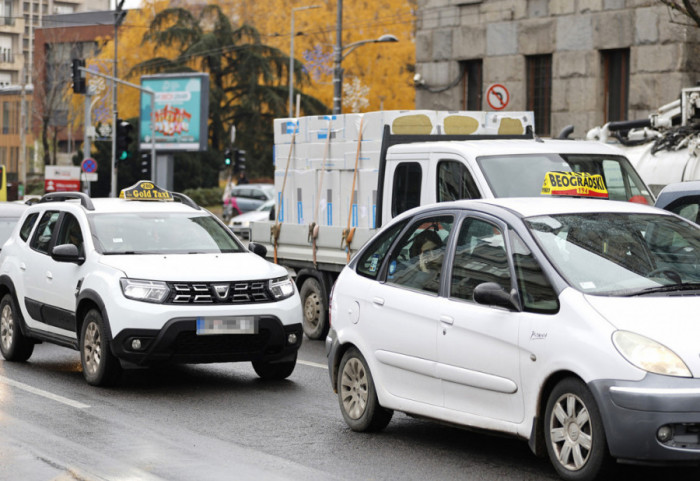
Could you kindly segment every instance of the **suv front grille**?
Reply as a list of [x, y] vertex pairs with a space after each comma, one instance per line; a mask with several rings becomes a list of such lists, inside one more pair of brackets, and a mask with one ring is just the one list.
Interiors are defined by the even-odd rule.
[[168, 283], [170, 293], [166, 302], [170, 304], [213, 304], [217, 303], [232, 304], [242, 304], [274, 301], [267, 288], [268, 280], [257, 280], [255, 281], [220, 282], [185, 283]]

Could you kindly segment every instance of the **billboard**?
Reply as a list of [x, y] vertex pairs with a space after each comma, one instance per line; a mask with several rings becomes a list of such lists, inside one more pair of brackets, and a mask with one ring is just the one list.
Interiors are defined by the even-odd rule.
[[[155, 92], [154, 115], [155, 149], [162, 152], [171, 151], [207, 151], [208, 136], [209, 75], [204, 73], [180, 73], [141, 76], [141, 86]], [[140, 120], [139, 141], [141, 150], [150, 150], [152, 145], [151, 95], [141, 91], [140, 102]]]

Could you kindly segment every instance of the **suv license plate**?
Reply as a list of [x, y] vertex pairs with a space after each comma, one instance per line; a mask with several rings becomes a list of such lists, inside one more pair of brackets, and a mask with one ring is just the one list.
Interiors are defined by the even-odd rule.
[[252, 316], [240, 316], [238, 317], [224, 317], [220, 318], [212, 317], [201, 317], [197, 318], [196, 334], [199, 335], [238, 334], [255, 334], [258, 332], [256, 319]]

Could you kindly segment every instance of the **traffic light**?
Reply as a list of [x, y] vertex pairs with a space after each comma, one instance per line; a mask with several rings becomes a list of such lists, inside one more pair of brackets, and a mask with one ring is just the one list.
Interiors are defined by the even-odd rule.
[[230, 167], [232, 162], [232, 153], [231, 149], [226, 149], [224, 153], [224, 163], [225, 167]]
[[150, 152], [142, 152], [141, 155], [140, 165], [139, 178], [143, 180], [151, 180], [151, 156]]
[[129, 147], [133, 139], [132, 139], [131, 135], [133, 128], [131, 124], [121, 119], [117, 119], [116, 144], [117, 142], [116, 155], [117, 161], [119, 162], [127, 160], [130, 156]]
[[235, 152], [235, 158], [234, 171], [236, 172], [243, 171], [246, 169], [245, 164], [246, 160], [245, 157], [246, 151], [244, 150], [238, 150], [238, 148]]
[[85, 72], [78, 69], [81, 67], [85, 68], [85, 60], [81, 59], [72, 59], [72, 70], [73, 92], [77, 94], [86, 94], [86, 83]]

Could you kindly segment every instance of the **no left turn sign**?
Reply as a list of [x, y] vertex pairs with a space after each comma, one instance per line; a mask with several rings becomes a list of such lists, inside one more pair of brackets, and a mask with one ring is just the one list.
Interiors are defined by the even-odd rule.
[[488, 104], [491, 108], [495, 110], [499, 110], [503, 109], [508, 105], [509, 101], [509, 93], [505, 86], [498, 84], [492, 84], [487, 90], [486, 95], [486, 99]]

